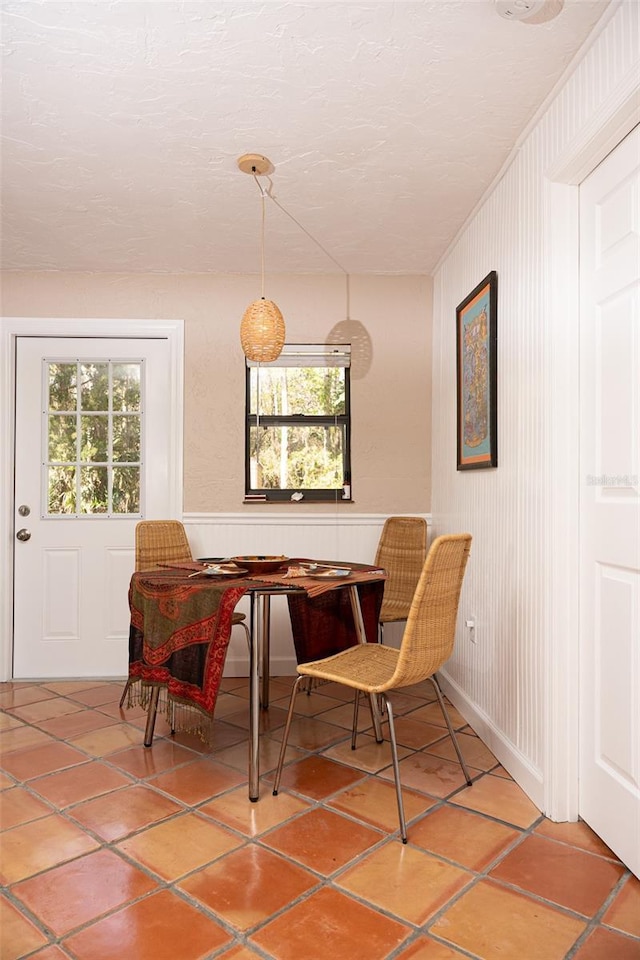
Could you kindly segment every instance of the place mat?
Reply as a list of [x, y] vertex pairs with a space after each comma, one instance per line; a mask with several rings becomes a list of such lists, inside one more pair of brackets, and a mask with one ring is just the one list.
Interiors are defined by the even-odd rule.
[[[384, 581], [388, 577], [384, 571], [378, 570], [365, 572], [352, 569], [349, 577], [335, 579], [319, 580], [310, 575], [300, 576], [289, 576], [285, 573], [253, 575], [250, 579], [258, 581], [303, 589], [310, 598], [315, 598], [327, 592], [362, 583]], [[347, 569], [347, 564], [337, 565]]]

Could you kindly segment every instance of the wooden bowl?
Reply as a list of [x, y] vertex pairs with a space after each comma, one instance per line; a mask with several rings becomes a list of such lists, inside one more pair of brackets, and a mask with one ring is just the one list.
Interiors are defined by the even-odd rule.
[[249, 575], [274, 572], [278, 570], [289, 562], [289, 558], [284, 556], [252, 555], [248, 556], [237, 556], [232, 558], [234, 563], [248, 571]]

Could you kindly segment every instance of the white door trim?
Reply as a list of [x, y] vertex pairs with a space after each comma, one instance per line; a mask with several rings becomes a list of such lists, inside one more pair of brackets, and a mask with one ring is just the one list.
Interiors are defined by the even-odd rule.
[[183, 462], [184, 320], [145, 320], [60, 318], [6, 318], [1, 319], [0, 342], [0, 554], [2, 575], [0, 579], [0, 681], [10, 680], [12, 674], [14, 509], [13, 511], [13, 487], [15, 408], [15, 345], [17, 336], [121, 337], [162, 338], [168, 339], [171, 353], [171, 382], [166, 386], [171, 392], [171, 422], [167, 425], [171, 438], [168, 493], [172, 516], [181, 518], [183, 503]]
[[543, 756], [544, 812], [551, 820], [577, 820], [578, 809], [579, 517], [579, 446], [576, 425], [579, 421], [579, 219], [577, 186], [546, 182], [544, 186], [544, 204], [546, 228], [546, 296], [544, 308], [549, 323], [550, 345], [546, 418], [550, 445], [546, 483], [549, 494], [549, 507], [546, 564], [548, 570], [544, 638], [544, 739]]
[[579, 449], [576, 425], [579, 421], [579, 184], [640, 121], [640, 96], [636, 71], [611, 91], [587, 126], [579, 131], [548, 169], [544, 185], [546, 308], [550, 321], [550, 362], [548, 382], [548, 425], [551, 442], [548, 480], [549, 502], [547, 568], [549, 572], [545, 631], [545, 719], [544, 756], [545, 814], [555, 821], [578, 819], [579, 733], [579, 665], [580, 647], [579, 624]]

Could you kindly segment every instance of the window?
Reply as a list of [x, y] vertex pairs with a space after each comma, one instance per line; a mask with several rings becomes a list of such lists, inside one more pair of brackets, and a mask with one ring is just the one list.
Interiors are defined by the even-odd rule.
[[282, 501], [291, 499], [324, 500], [351, 499], [350, 486], [346, 488], [348, 494], [343, 497], [343, 487], [351, 478], [350, 453], [350, 345], [324, 345], [286, 344], [277, 361], [260, 364], [246, 360], [246, 424], [245, 495], [248, 500]]
[[46, 407], [44, 411], [46, 447], [44, 459], [45, 516], [108, 516], [140, 514], [141, 467], [141, 395], [142, 361], [44, 361]]

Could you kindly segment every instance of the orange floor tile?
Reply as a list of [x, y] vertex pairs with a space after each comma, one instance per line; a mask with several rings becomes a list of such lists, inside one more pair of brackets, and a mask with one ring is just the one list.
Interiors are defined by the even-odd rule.
[[119, 710], [122, 684], [89, 680], [0, 683], [0, 958], [9, 960], [333, 960], [640, 960], [640, 884], [586, 824], [555, 824], [544, 818], [455, 709], [450, 710], [474, 784], [467, 788], [437, 705], [423, 683], [394, 698], [409, 843], [400, 843], [390, 750], [365, 731], [351, 751], [349, 694], [329, 684], [299, 699], [279, 795], [271, 795], [292, 678], [273, 678], [270, 709], [261, 722], [261, 797], [255, 805], [247, 799], [248, 682], [237, 678], [223, 680], [212, 747], [192, 736], [172, 736], [160, 717], [151, 749], [142, 746], [145, 718], [141, 709]]

